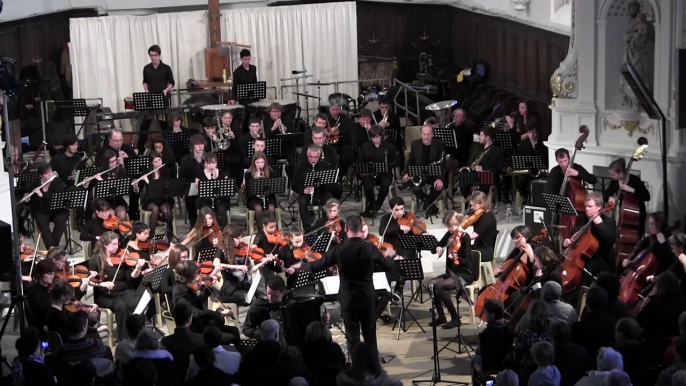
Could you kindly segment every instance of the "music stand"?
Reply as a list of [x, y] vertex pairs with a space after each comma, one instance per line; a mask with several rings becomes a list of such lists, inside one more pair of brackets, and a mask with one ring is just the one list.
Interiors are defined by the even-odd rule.
[[141, 92], [137, 93], [133, 93], [134, 111], [162, 110], [165, 109], [165, 98], [164, 93], [160, 92], [156, 93], [152, 92]]
[[[557, 218], [559, 214], [570, 214], [575, 216], [579, 215], [568, 197], [555, 194], [551, 194], [546, 192], [541, 192], [546, 205], [546, 209], [552, 214], [551, 219]], [[560, 233], [558, 228], [552, 227], [556, 224], [550, 224], [549, 229], [553, 228], [554, 230], [552, 238], [561, 245], [559, 238]], [[572, 230], [570, 229], [570, 235]]]
[[[83, 189], [73, 189], [53, 194], [49, 206], [51, 211], [65, 209], [69, 210], [69, 216], [71, 216], [71, 209], [78, 208], [85, 208], [86, 204], [87, 190]], [[66, 226], [66, 239], [65, 252], [73, 256], [78, 251], [83, 249], [82, 246], [72, 239], [70, 226]], [[77, 249], [71, 243], [75, 244]]]
[[247, 186], [247, 192], [248, 196], [256, 196], [260, 195], [263, 196], [263, 207], [266, 208], [266, 197], [272, 194], [276, 195], [277, 194], [286, 191], [287, 177], [275, 177], [273, 178], [254, 178], [249, 180]]
[[[136, 309], [144, 306], [140, 303], [147, 301], [145, 308], [149, 307], [149, 303], [153, 296], [153, 292], [159, 292], [161, 287], [162, 275], [168, 269], [168, 265], [163, 265], [146, 274], [144, 274], [141, 282], [136, 291], [136, 296], [141, 296], [140, 301]], [[163, 336], [167, 335], [163, 331], [156, 326], [156, 317], [152, 317], [153, 329]], [[149, 297], [142, 296], [146, 290], [150, 293]]]
[[110, 197], [114, 200], [116, 196], [121, 196], [128, 195], [131, 187], [131, 178], [120, 178], [122, 179], [107, 180], [97, 181], [94, 194], [94, 198], [105, 198]]
[[296, 152], [296, 153], [289, 154], [287, 157], [288, 164], [292, 166], [293, 166], [297, 165], [300, 161], [301, 157], [301, 154]]
[[[401, 331], [406, 332], [415, 323], [424, 333], [426, 332], [408, 308], [412, 302], [412, 297], [406, 306], [404, 294], [401, 294], [401, 306], [392, 329], [394, 331], [396, 324], [398, 327], [397, 335], [396, 339], [399, 340]], [[401, 279], [406, 281], [419, 280], [420, 282], [424, 280], [424, 276], [420, 259], [407, 259], [403, 260], [395, 260], [394, 263], [399, 265], [399, 270]], [[408, 326], [406, 323], [405, 314], [409, 314], [412, 320]]]
[[198, 192], [198, 198], [211, 198], [230, 197], [235, 194], [235, 180], [231, 178], [229, 179], [219, 179], [213, 180], [199, 181]]
[[398, 129], [396, 128], [386, 127], [385, 129], [384, 127], [384, 132], [385, 140], [390, 141], [388, 142], [394, 143], [397, 141], [397, 137]]
[[341, 162], [353, 162], [357, 160], [358, 156], [359, 148], [355, 146], [340, 146], [339, 149], [340, 156]]
[[212, 262], [214, 259], [216, 255], [217, 248], [215, 247], [209, 247], [211, 248], [206, 248], [199, 251], [198, 254], [197, 259], [198, 263], [206, 261], [208, 261]]
[[[468, 344], [465, 337], [461, 333], [461, 322], [458, 326], [458, 334], [454, 337], [439, 350], [436, 354], [437, 355], [441, 352], [446, 349], [453, 352], [458, 355], [466, 353], [471, 357], [469, 353], [469, 349], [474, 350], [472, 346]], [[458, 320], [460, 319], [459, 300], [461, 297], [468, 305], [470, 307], [474, 306], [474, 301], [470, 299], [466, 290], [464, 280], [451, 270], [450, 275], [455, 285], [458, 301], [457, 308]], [[458, 350], [456, 351], [448, 347], [451, 344], [455, 342], [457, 339], [458, 346]]]
[[217, 159], [217, 167], [221, 170], [225, 170], [225, 155], [224, 151], [219, 150], [215, 149], [214, 153]]
[[[314, 252], [318, 252], [324, 254], [328, 250], [333, 239], [333, 234], [328, 232], [324, 232], [319, 235], [314, 234], [307, 238], [312, 242], [308, 244]], [[314, 239], [310, 237], [315, 236]]]
[[150, 159], [147, 157], [139, 157], [135, 158], [124, 158], [124, 164], [127, 171], [127, 177], [139, 177], [143, 174], [142, 169], [150, 168]]
[[[88, 109], [85, 99], [71, 99], [69, 100], [54, 100], [53, 105], [56, 113], [63, 118], [64, 122], [69, 124], [69, 120], [78, 117], [86, 117], [88, 114]], [[83, 127], [83, 124], [76, 134], [78, 137]]]
[[277, 134], [277, 139], [279, 139], [284, 146], [283, 147], [287, 149], [294, 149], [299, 147], [303, 147], [304, 141], [303, 133], [287, 133], [283, 134]]
[[513, 150], [512, 134], [509, 132], [496, 132], [495, 134], [494, 143], [498, 144], [503, 150], [508, 151], [508, 152]]
[[440, 165], [430, 165], [426, 166], [408, 166], [408, 175], [411, 177], [420, 177], [424, 179], [427, 177], [442, 177], [445, 173]]
[[15, 187], [20, 187], [25, 189], [29, 189], [28, 188], [33, 181], [38, 179], [39, 177], [38, 172], [36, 171], [25, 171], [25, 172], [18, 174], [15, 175], [17, 180], [16, 184], [17, 186]]
[[236, 92], [236, 100], [241, 101], [249, 100], [254, 99], [267, 99], [266, 90], [266, 81], [260, 81], [260, 82], [241, 84], [235, 86]]
[[487, 193], [490, 188], [490, 186], [494, 185], [494, 176], [493, 172], [485, 172], [465, 172], [459, 173], [459, 184], [463, 187], [467, 187], [476, 186], [478, 190]]
[[[265, 155], [275, 157], [279, 157], [281, 150], [281, 142], [279, 138], [273, 139], [267, 139], [265, 147]], [[251, 159], [255, 151], [253, 145], [255, 140], [252, 140], [247, 143], [247, 154]]]
[[295, 273], [296, 277], [296, 281], [293, 289], [309, 286], [313, 286], [319, 282], [320, 280], [328, 275], [328, 270], [324, 269], [317, 271], [304, 271], [301, 269]]
[[510, 157], [510, 164], [513, 170], [524, 170], [539, 169], [537, 170], [545, 169], [545, 166], [541, 157], [536, 155], [537, 156], [520, 156], [514, 155]]
[[316, 188], [322, 185], [333, 184], [337, 183], [339, 169], [335, 168], [337, 169], [333, 169], [318, 171], [310, 172], [306, 173], [304, 184], [307, 187], [311, 186]]
[[343, 147], [344, 146], [353, 146], [349, 135], [344, 134], [340, 133], [342, 134], [339, 134], [339, 140], [338, 142], [339, 146]]
[[85, 167], [81, 169], [77, 169], [76, 174], [76, 176], [74, 184], [77, 185], [86, 179], [89, 178], [93, 177], [96, 173], [97, 169], [97, 167], [93, 166], [91, 167]]
[[176, 162], [178, 162], [185, 153], [190, 152], [190, 138], [195, 134], [191, 131], [181, 131], [183, 132], [171, 133], [163, 133], [163, 137], [169, 145], [172, 150], [176, 156]]
[[447, 128], [435, 128], [433, 131], [435, 137], [439, 138], [444, 143], [446, 148], [457, 148], [457, 144], [455, 132], [453, 129]]
[[[403, 249], [415, 252], [417, 257], [421, 259], [421, 251], [429, 251], [433, 253], [438, 246], [438, 241], [435, 236], [427, 234], [420, 235], [408, 234], [400, 234], [399, 237], [400, 242]], [[419, 287], [412, 296], [412, 300], [416, 300], [423, 304], [426, 300], [423, 299], [423, 293], [422, 291], [425, 287], [428, 291], [426, 285], [420, 283]]]

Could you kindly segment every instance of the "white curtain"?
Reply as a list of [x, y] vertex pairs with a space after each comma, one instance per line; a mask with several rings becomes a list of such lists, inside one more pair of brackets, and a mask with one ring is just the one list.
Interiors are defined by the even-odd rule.
[[[204, 49], [207, 45], [207, 11], [160, 14], [148, 16], [122, 16], [70, 19], [70, 53], [74, 76], [74, 98], [103, 98], [103, 103], [115, 111], [124, 111], [124, 98], [142, 90], [142, 69], [149, 61], [147, 49], [157, 43], [162, 49], [162, 61], [171, 65], [178, 88], [184, 88], [188, 78], [205, 79]], [[306, 68], [314, 76], [306, 81], [332, 82], [358, 79], [356, 10], [354, 2], [295, 6], [222, 10], [222, 40], [251, 45], [253, 64], [257, 66], [259, 80], [266, 81], [268, 87], [277, 87], [279, 100], [281, 97], [281, 78], [293, 77], [292, 71]], [[342, 84], [338, 90], [355, 98], [358, 91], [357, 84]], [[335, 91], [333, 85], [321, 88], [322, 100]], [[287, 89], [284, 93], [284, 99], [296, 99]], [[306, 90], [316, 95], [316, 87], [308, 86]], [[316, 108], [316, 100], [310, 99], [310, 109]], [[304, 109], [305, 103], [301, 98], [300, 104]]]

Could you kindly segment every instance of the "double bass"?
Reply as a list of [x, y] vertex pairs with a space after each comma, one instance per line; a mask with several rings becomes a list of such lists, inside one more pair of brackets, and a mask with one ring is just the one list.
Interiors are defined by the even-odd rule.
[[[568, 197], [577, 212], [583, 212], [585, 209], [585, 200], [587, 192], [580, 180], [574, 177], [570, 178], [565, 174], [559, 194], [560, 196]], [[552, 239], [557, 241], [561, 247], [561, 240], [569, 238], [577, 220], [577, 216], [570, 214], [556, 212], [551, 222], [553, 231]], [[587, 125], [582, 125], [579, 129], [580, 135], [575, 143], [574, 149], [568, 165], [566, 169], [572, 168], [574, 163], [575, 157], [578, 151], [583, 149], [583, 145], [590, 133]]]
[[617, 256], [616, 263], [618, 268], [622, 268], [622, 262], [631, 256], [643, 233], [644, 225], [640, 221], [640, 204], [634, 194], [622, 190], [621, 185], [627, 184], [629, 180], [631, 167], [635, 161], [639, 161], [644, 156], [649, 143], [645, 137], [640, 137], [638, 140], [639, 147], [636, 149], [627, 166], [623, 180], [620, 183], [620, 187], [615, 200], [617, 202], [621, 201], [621, 205], [617, 205], [618, 211], [613, 218], [618, 219], [617, 230]]
[[[479, 295], [475, 304], [475, 312], [478, 317], [484, 321], [486, 318], [483, 312], [484, 303], [488, 300], [499, 300], [505, 303], [512, 293], [520, 290], [527, 285], [527, 280], [529, 272], [526, 264], [520, 260], [525, 251], [521, 251], [516, 257], [505, 261], [501, 268], [502, 272], [495, 284], [486, 287]], [[527, 243], [532, 244], [538, 242], [547, 237], [547, 230], [543, 229]]]

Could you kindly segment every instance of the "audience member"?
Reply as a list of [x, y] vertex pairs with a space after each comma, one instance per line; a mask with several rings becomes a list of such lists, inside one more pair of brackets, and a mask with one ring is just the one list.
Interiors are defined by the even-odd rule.
[[670, 271], [666, 271], [659, 275], [656, 282], [657, 292], [645, 306], [641, 310], [636, 317], [636, 319], [643, 330], [641, 338], [648, 339], [678, 336], [679, 332], [678, 318], [680, 314], [686, 310], [686, 300], [683, 296], [679, 279], [675, 274]]
[[487, 300], [484, 304], [483, 310], [487, 324], [486, 328], [479, 335], [479, 346], [475, 349], [475, 354], [472, 358], [473, 367], [478, 372], [482, 372], [493, 373], [501, 369], [504, 358], [512, 351], [513, 343], [515, 336], [504, 317], [504, 306], [501, 300]]
[[526, 313], [529, 322], [527, 328], [520, 332], [515, 339], [515, 349], [521, 353], [528, 354], [534, 343], [541, 341], [551, 342], [552, 340], [548, 332], [550, 321], [547, 304], [541, 300], [536, 300], [530, 306]]
[[504, 370], [498, 373], [496, 377], [496, 381], [495, 384], [499, 386], [519, 386], [519, 379], [517, 373], [512, 370]]
[[[233, 382], [233, 377], [215, 366], [219, 359], [215, 355], [215, 350], [208, 345], [202, 345], [195, 349], [191, 357], [192, 362], [196, 372], [190, 380], [187, 380], [187, 385], [199, 386], [218, 385], [229, 385]], [[221, 332], [218, 328], [219, 342], [222, 339]]]
[[392, 386], [401, 386], [402, 382], [396, 379], [390, 378], [380, 365], [378, 352], [375, 347], [364, 342], [361, 342], [356, 344], [352, 352], [351, 359], [351, 366], [347, 369], [341, 371], [336, 380], [337, 386], [371, 386], [375, 385]]
[[308, 369], [304, 364], [299, 348], [292, 346], [288, 346], [286, 347], [282, 347], [276, 365], [270, 373], [269, 381], [268, 384], [278, 386], [289, 386], [292, 380], [297, 378], [301, 380], [305, 380], [309, 378]]
[[632, 382], [628, 374], [621, 370], [617, 369], [614, 369], [610, 371], [603, 384], [605, 386], [632, 386]]
[[[562, 292], [562, 288], [560, 284], [554, 281], [548, 281], [543, 286], [541, 292], [541, 298], [547, 305], [551, 323], [558, 321], [568, 323], [570, 326], [579, 321], [575, 310], [571, 305], [560, 300]], [[527, 313], [525, 314], [517, 325], [515, 330], [519, 333], [526, 328], [529, 322]]]
[[570, 326], [566, 323], [557, 321], [553, 323], [550, 328], [550, 333], [552, 337], [555, 350], [555, 359], [554, 363], [560, 372], [562, 378], [561, 382], [561, 386], [573, 386], [589, 371], [595, 367], [595, 362], [593, 358], [585, 347], [571, 343], [572, 335]]
[[572, 328], [572, 332], [573, 342], [581, 345], [587, 348], [592, 355], [596, 355], [597, 351], [601, 347], [611, 346], [614, 342], [614, 330], [617, 320], [605, 313], [607, 305], [608, 298], [606, 290], [599, 286], [595, 286], [590, 288], [587, 294], [586, 305], [588, 312], [583, 315], [580, 321], [575, 324]]
[[134, 356], [136, 339], [144, 327], [145, 325], [145, 316], [141, 314], [133, 314], [126, 319], [126, 328], [128, 337], [118, 343], [115, 349], [114, 358], [116, 367], [119, 369], [119, 376], [122, 377], [122, 366], [128, 363]]
[[173, 316], [176, 326], [173, 334], [163, 337], [160, 344], [171, 354], [174, 359], [176, 369], [177, 381], [184, 381], [189, 365], [189, 359], [195, 349], [203, 344], [203, 335], [191, 332], [190, 327], [192, 320], [192, 308], [186, 304], [181, 304], [174, 307], [173, 312]]
[[682, 370], [675, 372], [671, 379], [672, 385], [686, 385], [686, 370]]
[[258, 386], [268, 384], [269, 376], [269, 372], [273, 370], [279, 360], [279, 356], [281, 349], [279, 342], [279, 323], [270, 319], [263, 322], [260, 326], [259, 335], [261, 339], [250, 352], [244, 355], [237, 376], [236, 382], [242, 386], [247, 386], [254, 385]]
[[44, 358], [39, 331], [33, 327], [28, 327], [15, 342], [15, 347], [18, 355], [15, 359], [12, 366], [12, 384], [15, 386], [33, 386], [56, 385], [56, 381], [49, 367], [44, 364]]
[[[672, 338], [669, 346], [665, 352], [662, 364], [663, 367], [668, 367], [672, 365], [674, 361], [674, 347], [678, 339], [678, 335], [677, 337]], [[678, 319], [679, 331], [679, 336], [685, 336], [686, 336], [686, 311], [681, 313]]]
[[155, 386], [157, 383], [158, 371], [153, 362], [149, 359], [140, 357], [131, 359], [124, 368], [123, 374], [124, 382], [123, 384], [127, 386]]
[[303, 361], [313, 377], [313, 383], [320, 385], [328, 385], [335, 384], [335, 380], [338, 373], [345, 367], [346, 359], [341, 347], [337, 343], [333, 342], [331, 333], [325, 324], [319, 321], [314, 321], [307, 326], [305, 337], [305, 341], [302, 350]]
[[[241, 357], [240, 353], [228, 351], [221, 346], [222, 337], [221, 332], [216, 326], [208, 326], [203, 335], [204, 345], [212, 349], [215, 358], [214, 367], [230, 375], [235, 375], [238, 371], [241, 361]], [[193, 355], [191, 355], [188, 369], [186, 377], [187, 381], [194, 379], [198, 372], [198, 366]]]
[[632, 318], [624, 318], [619, 320], [615, 328], [615, 345], [612, 347], [622, 355], [624, 367], [626, 372], [630, 377], [632, 382], [637, 385], [646, 382], [650, 383], [655, 380], [655, 375], [647, 374], [646, 371], [650, 368], [655, 366], [659, 363], [660, 357], [654, 353], [650, 347], [639, 341], [639, 336], [641, 332], [641, 328], [636, 320]]
[[95, 339], [87, 337], [88, 325], [88, 314], [84, 311], [78, 311], [69, 315], [67, 321], [67, 331], [69, 335], [69, 339], [56, 351], [57, 358], [64, 363], [73, 366], [85, 360], [91, 360], [96, 367], [98, 377], [103, 378], [107, 377], [113, 374], [115, 369], [110, 349], [104, 345], [101, 339]]
[[591, 371], [576, 384], [576, 386], [602, 386], [609, 375], [610, 371], [615, 369], [623, 371], [624, 368], [621, 354], [609, 347], [603, 347], [598, 350], [597, 361], [597, 370]]
[[[596, 286], [605, 289], [608, 296], [608, 302], [605, 308], [605, 313], [610, 316], [618, 320], [622, 318], [630, 316], [627, 304], [626, 303], [618, 299], [620, 288], [620, 282], [618, 276], [609, 272], [604, 272], [599, 274], [594, 284]], [[583, 318], [588, 310], [583, 310], [581, 317]]]
[[558, 368], [554, 365], [555, 355], [555, 351], [553, 346], [551, 343], [544, 341], [539, 341], [534, 344], [531, 349], [531, 353], [534, 361], [538, 368], [529, 376], [528, 386], [560, 386], [561, 382], [561, 376]]
[[92, 361], [83, 361], [74, 367], [72, 372], [71, 381], [73, 382], [73, 386], [90, 386], [94, 385], [97, 377], [97, 370], [94, 365]]
[[681, 384], [676, 384], [672, 383], [672, 378], [676, 373], [681, 371], [686, 370], [686, 336], [682, 336], [678, 338], [674, 348], [674, 357], [675, 361], [673, 365], [665, 369], [660, 373], [656, 386], [665, 386], [676, 385], [681, 386]]

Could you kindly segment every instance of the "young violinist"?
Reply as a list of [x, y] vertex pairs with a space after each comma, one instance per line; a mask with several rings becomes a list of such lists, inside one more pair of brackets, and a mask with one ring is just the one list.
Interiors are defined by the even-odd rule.
[[[461, 281], [463, 286], [472, 283], [476, 278], [473, 272], [474, 268], [471, 263], [471, 240], [468, 233], [464, 232], [460, 237], [458, 230], [463, 219], [463, 215], [458, 213], [454, 209], [446, 212], [443, 219], [443, 224], [448, 229], [438, 244], [436, 251], [438, 258], [445, 253], [446, 259], [446, 266], [445, 273], [429, 281], [434, 287], [434, 292], [439, 304], [436, 308], [438, 316], [435, 321], [436, 326], [443, 324], [442, 329], [451, 329], [456, 327], [461, 324], [458, 314], [447, 291], [456, 290], [456, 286], [451, 274], [451, 270]], [[448, 309], [451, 318], [450, 322], [447, 321], [443, 307]], [[454, 251], [458, 242], [461, 244], [456, 254]], [[457, 292], [456, 297], [461, 295]]]
[[[106, 150], [103, 154], [103, 163], [95, 175], [95, 176], [91, 178], [97, 181], [88, 180], [90, 181], [85, 185], [93, 188], [93, 193], [95, 193], [96, 186], [100, 181], [121, 179], [127, 177], [127, 173], [122, 160], [113, 150]], [[105, 199], [114, 210], [114, 214], [121, 219], [124, 220], [128, 219], [128, 204], [122, 195], [118, 195], [113, 198], [109, 196]], [[114, 167], [114, 169], [108, 172], [104, 171]]]
[[[405, 205], [404, 201], [399, 195], [389, 200], [389, 206], [392, 212], [383, 216], [380, 221], [379, 232], [384, 242], [392, 245], [396, 255], [404, 259], [415, 258], [414, 252], [403, 248], [399, 236], [402, 234], [407, 234], [411, 232], [411, 227], [399, 224], [399, 220], [405, 217]], [[390, 281], [396, 281], [393, 296], [393, 301], [399, 301], [404, 287], [404, 281], [399, 278], [399, 269], [397, 264], [393, 264], [393, 268], [391, 272], [388, 276]]]
[[142, 248], [138, 245], [141, 242], [147, 241], [150, 237], [150, 229], [147, 224], [139, 221], [133, 224], [132, 232], [128, 238], [128, 242], [124, 248], [128, 247], [128, 253], [136, 253], [143, 259], [147, 261], [151, 261], [150, 251]]
[[180, 261], [188, 260], [190, 254], [188, 248], [184, 245], [178, 242], [168, 249], [168, 269], [162, 273], [161, 284], [161, 291], [168, 309], [171, 310], [170, 303], [172, 299], [173, 289], [176, 283], [174, 275], [174, 270]]
[[[51, 287], [51, 293], [52, 301], [51, 306], [47, 312], [46, 317], [46, 324], [49, 331], [58, 333], [64, 342], [70, 337], [67, 328], [67, 311], [65, 308], [66, 305], [76, 302], [73, 288], [68, 282], [56, 278]], [[109, 331], [106, 325], [97, 327], [91, 324], [91, 319], [89, 315], [89, 323], [88, 334], [92, 338], [96, 338], [100, 339], [99, 333]], [[97, 305], [92, 305], [87, 307], [88, 311], [95, 312], [99, 309]]]
[[637, 267], [640, 263], [637, 257], [649, 251], [653, 253], [658, 263], [658, 269], [654, 275], [656, 276], [668, 269], [675, 262], [675, 256], [672, 252], [668, 240], [671, 235], [668, 228], [666, 217], [663, 212], [660, 211], [651, 213], [648, 217], [648, 231], [649, 235], [641, 240], [637, 245], [633, 256], [621, 262], [623, 267], [632, 269]]
[[469, 237], [473, 240], [472, 249], [481, 252], [481, 262], [489, 262], [493, 260], [493, 255], [496, 237], [498, 232], [497, 227], [497, 220], [491, 209], [491, 202], [488, 196], [484, 193], [480, 191], [476, 191], [471, 195], [470, 202], [471, 211], [468, 214], [472, 213], [477, 214], [483, 211], [483, 213], [473, 225], [473, 230]]
[[287, 286], [290, 290], [295, 290], [298, 292], [313, 292], [313, 286], [308, 286], [297, 289], [295, 287], [298, 276], [298, 273], [302, 265], [303, 261], [298, 259], [295, 255], [297, 250], [300, 248], [309, 248], [304, 241], [304, 231], [298, 227], [293, 227], [289, 229], [290, 242], [288, 246], [280, 248], [278, 254], [278, 259], [283, 262], [283, 267], [286, 271], [287, 278], [286, 282]]
[[[260, 178], [269, 178], [275, 175], [275, 174], [271, 168], [266, 155], [262, 152], [255, 152], [252, 158], [251, 164], [244, 176], [244, 183], [246, 190], [250, 185], [250, 181]], [[256, 219], [260, 218], [263, 209], [268, 211], [274, 214], [277, 203], [275, 193], [271, 193], [268, 195], [247, 195], [248, 203], [247, 205], [248, 209], [254, 210]]]
[[149, 154], [151, 166], [149, 170], [141, 170], [144, 174], [156, 169], [161, 168], [148, 175], [141, 176], [142, 180], [133, 185], [134, 191], [143, 191], [141, 194], [141, 206], [146, 210], [151, 212], [149, 226], [154, 234], [161, 214], [166, 218], [168, 236], [170, 239], [173, 226], [174, 217], [173, 206], [173, 198], [159, 196], [155, 197], [151, 197], [149, 189], [150, 180], [168, 179], [174, 177], [166, 164], [164, 164], [162, 154], [154, 151]]
[[52, 303], [52, 299], [50, 293], [50, 288], [55, 278], [56, 267], [52, 261], [46, 260], [42, 260], [35, 265], [32, 274], [34, 281], [28, 288], [26, 293], [28, 304], [30, 308], [30, 312], [28, 320], [30, 326], [35, 327], [41, 331], [46, 324], [46, 319], [47, 313]]
[[615, 202], [620, 190], [633, 195], [638, 202], [639, 210], [639, 220], [638, 237], [643, 238], [646, 220], [646, 204], [650, 199], [650, 193], [639, 176], [629, 173], [627, 184], [622, 184], [627, 173], [625, 160], [622, 157], [611, 162], [609, 166], [609, 172], [611, 180], [607, 188], [603, 193], [603, 197], [608, 204], [615, 205], [619, 205], [619, 202]]
[[313, 229], [319, 229], [318, 234], [327, 233], [333, 234], [332, 245], [338, 245], [343, 243], [347, 238], [347, 234], [345, 231], [345, 221], [340, 216], [340, 204], [338, 200], [334, 198], [330, 198], [325, 204], [325, 208], [326, 216], [321, 218], [314, 224]]
[[216, 220], [215, 212], [209, 207], [204, 207], [199, 211], [199, 215], [193, 227], [189, 232], [184, 240], [180, 241], [182, 245], [189, 247], [193, 244], [198, 244], [195, 251], [215, 247], [219, 244], [221, 237], [221, 232]]
[[[56, 275], [64, 281], [71, 273], [66, 253], [62, 248], [54, 247], [49, 249], [46, 259], [53, 262], [56, 268]], [[97, 275], [92, 271], [90, 277], [82, 278], [79, 286], [74, 288], [75, 296], [77, 299], [81, 299], [86, 293], [91, 280]]]
[[91, 206], [93, 213], [93, 217], [85, 223], [79, 237], [80, 241], [86, 241], [90, 242], [90, 250], [92, 253], [95, 244], [102, 234], [109, 230], [104, 225], [104, 220], [108, 220], [112, 214], [113, 216], [113, 211], [107, 201], [103, 199], [95, 199], [91, 202]]
[[242, 234], [241, 230], [236, 224], [231, 224], [223, 230], [221, 242], [218, 244], [213, 263], [215, 267], [214, 275], [221, 273], [223, 281], [222, 286], [218, 295], [219, 300], [224, 303], [236, 303], [240, 305], [245, 305], [245, 296], [249, 288], [249, 263], [247, 255], [247, 245], [243, 245], [246, 254], [239, 253], [238, 249], [242, 244], [241, 240]]
[[[396, 149], [394, 145], [388, 141], [384, 140], [382, 126], [374, 125], [369, 132], [372, 141], [363, 144], [359, 152], [358, 162], [362, 164], [373, 163], [379, 163], [386, 164], [388, 168], [388, 172], [382, 173], [374, 173], [377, 175], [366, 175], [362, 176], [362, 183], [364, 188], [364, 192], [367, 202], [367, 206], [361, 215], [364, 217], [370, 217], [381, 208], [388, 194], [393, 178], [392, 171], [394, 167], [399, 166], [399, 161]], [[375, 186], [380, 186], [378, 198], [374, 199], [374, 190]]]
[[[524, 264], [528, 271], [527, 282], [522, 284], [528, 284], [533, 277], [535, 272], [534, 261], [534, 252], [533, 247], [529, 243], [532, 238], [531, 229], [527, 226], [521, 225], [512, 229], [510, 235], [514, 243], [514, 248], [508, 255], [505, 260], [506, 261], [514, 259], [521, 254], [520, 262]], [[498, 276], [503, 272], [502, 267], [494, 269], [494, 276]]]
[[[262, 217], [262, 227], [257, 233], [254, 239], [251, 248], [257, 247], [262, 249], [265, 255], [259, 263], [265, 263], [260, 269], [260, 272], [266, 281], [270, 277], [275, 276], [275, 273], [282, 272], [282, 264], [276, 259], [282, 244], [287, 244], [286, 239], [278, 236], [282, 234], [277, 228], [276, 216], [270, 213], [265, 213]], [[265, 258], [267, 262], [263, 261]]]
[[142, 274], [148, 273], [143, 269], [146, 263], [145, 259], [139, 259], [133, 268], [122, 261], [118, 264], [114, 264], [114, 258], [119, 250], [119, 237], [113, 232], [107, 231], [101, 236], [96, 244], [94, 253], [89, 260], [89, 269], [97, 273], [102, 281], [93, 285], [94, 301], [100, 308], [107, 308], [113, 311], [117, 326], [117, 339], [120, 341], [127, 338], [126, 325], [126, 320], [132, 313], [139, 301], [139, 296], [136, 295], [136, 290], [142, 279]]
[[[201, 181], [222, 180], [228, 179], [229, 175], [226, 171], [218, 169], [217, 155], [213, 153], [206, 153], [204, 167], [196, 176], [195, 182], [199, 190], [199, 184]], [[228, 212], [230, 208], [230, 201], [229, 197], [215, 197], [213, 199], [207, 198], [198, 198], [196, 201], [196, 205], [199, 210], [205, 207], [214, 207], [219, 225], [222, 229], [225, 228], [228, 223]]]
[[189, 196], [191, 185], [196, 183], [197, 174], [203, 171], [203, 165], [205, 161], [205, 138], [199, 134], [191, 136], [190, 143], [190, 153], [183, 156], [179, 164], [179, 173], [178, 177], [185, 180], [186, 185], [184, 194], [186, 207], [190, 223], [195, 223], [198, 216], [196, 204], [197, 194], [197, 184], [195, 195]]
[[203, 333], [206, 326], [214, 325], [222, 331], [222, 344], [230, 344], [237, 343], [240, 339], [240, 332], [236, 327], [223, 325], [225, 317], [230, 317], [234, 316], [232, 312], [229, 308], [215, 311], [206, 309], [207, 300], [211, 295], [211, 290], [200, 284], [197, 291], [195, 286], [198, 275], [198, 266], [193, 260], [183, 260], [178, 263], [175, 269], [175, 273], [176, 283], [173, 290], [173, 303], [175, 307], [181, 304], [186, 304], [192, 308], [192, 320], [190, 328], [192, 332], [199, 333]]
[[[34, 193], [30, 199], [30, 203], [32, 210], [32, 214], [39, 229], [46, 247], [58, 246], [67, 225], [67, 221], [69, 217], [69, 210], [66, 208], [51, 210], [51, 200], [53, 195], [65, 190], [65, 186], [62, 180], [55, 175], [50, 165], [46, 163], [39, 166], [37, 171], [40, 178], [30, 185], [30, 191]], [[54, 224], [53, 229], [50, 229], [50, 221]]]

